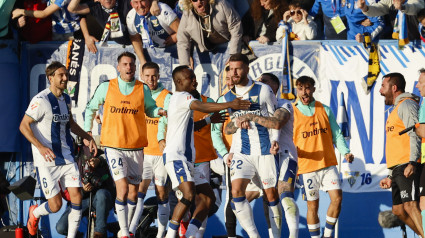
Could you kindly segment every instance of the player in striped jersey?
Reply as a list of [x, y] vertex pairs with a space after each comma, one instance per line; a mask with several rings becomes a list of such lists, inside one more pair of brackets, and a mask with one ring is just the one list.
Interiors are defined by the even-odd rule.
[[[167, 172], [170, 177], [174, 191], [178, 189], [183, 193], [183, 197], [179, 201], [174, 210], [167, 233], [167, 238], [174, 238], [176, 234], [183, 216], [189, 208], [195, 196], [195, 184], [193, 179], [195, 151], [193, 140], [193, 131], [198, 129], [198, 125], [194, 125], [193, 118], [193, 110], [197, 110], [206, 113], [224, 110], [229, 107], [236, 109], [246, 109], [251, 104], [247, 101], [236, 99], [230, 102], [220, 104], [208, 102], [202, 102], [195, 99], [189, 92], [195, 91], [197, 84], [196, 77], [193, 71], [187, 66], [180, 66], [173, 70], [173, 80], [176, 87], [176, 91], [170, 99], [168, 114], [167, 143], [163, 156]], [[197, 208], [194, 212], [188, 228], [191, 234], [186, 234], [187, 237], [194, 236], [201, 226], [202, 222], [208, 215], [208, 210], [203, 206]]]
[[37, 176], [43, 192], [48, 201], [39, 206], [34, 205], [29, 208], [29, 217], [27, 226], [30, 234], [34, 236], [37, 232], [39, 217], [45, 215], [58, 212], [62, 205], [62, 199], [58, 181], [68, 189], [71, 199], [71, 210], [69, 217], [68, 237], [75, 237], [81, 217], [81, 181], [78, 168], [74, 160], [73, 147], [73, 143], [70, 131], [85, 139], [85, 144], [89, 146], [91, 152], [97, 153], [96, 145], [92, 137], [80, 128], [73, 118], [71, 112], [71, 101], [69, 96], [64, 93], [68, 80], [68, 73], [64, 65], [58, 62], [53, 62], [46, 68], [46, 74], [50, 83], [50, 87], [37, 94], [32, 100], [25, 114], [20, 126], [20, 130], [22, 133], [32, 145], [34, 164], [37, 171]]
[[230, 116], [233, 120], [227, 125], [225, 130], [226, 134], [233, 134], [231, 150], [234, 154], [231, 164], [232, 193], [236, 216], [242, 226], [250, 237], [260, 237], [254, 222], [252, 210], [246, 198], [246, 188], [250, 181], [256, 182], [259, 187], [264, 189], [265, 194], [269, 203], [269, 215], [272, 231], [274, 237], [280, 237], [281, 229], [281, 209], [278, 195], [276, 187], [277, 179], [277, 170], [273, 153], [276, 153], [275, 148], [278, 147], [278, 131], [274, 129], [269, 129], [259, 124], [250, 122], [250, 129], [241, 129], [236, 126], [240, 124], [238, 118], [246, 114], [254, 114], [264, 116], [270, 116], [275, 112], [276, 104], [276, 98], [269, 86], [259, 82], [255, 82], [247, 77], [249, 70], [249, 62], [246, 56], [240, 54], [236, 54], [231, 56], [229, 60], [230, 72], [231, 77], [235, 85], [233, 89], [226, 93], [222, 99], [225, 101], [230, 101], [235, 98], [240, 97], [244, 99], [249, 99], [252, 103], [249, 110], [240, 111], [230, 110]]

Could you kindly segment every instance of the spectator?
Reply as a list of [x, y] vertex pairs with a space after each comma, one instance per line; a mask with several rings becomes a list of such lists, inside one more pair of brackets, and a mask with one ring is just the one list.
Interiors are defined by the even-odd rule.
[[[80, 3], [80, 0], [71, 0], [69, 4], [68, 9], [70, 12], [82, 15], [85, 15], [89, 14], [93, 15], [101, 26], [104, 26], [104, 31], [100, 40], [103, 46], [107, 40], [111, 39], [115, 41], [116, 43], [124, 45], [130, 45], [131, 43], [130, 38], [129, 40], [126, 24], [126, 17], [131, 8], [130, 1], [118, 0], [102, 0], [91, 2], [84, 3]], [[94, 47], [94, 41], [90, 41], [90, 47]]]
[[[17, 24], [21, 38], [32, 43], [36, 43], [40, 41], [52, 41], [52, 20], [50, 16], [43, 19], [37, 18], [31, 18], [23, 16], [17, 18]], [[18, 8], [22, 8], [26, 10], [44, 10], [47, 6], [47, 0], [21, 0], [16, 2], [15, 6]]]
[[[114, 207], [115, 191], [114, 183], [110, 174], [108, 165], [102, 155], [99, 157], [89, 157], [84, 166], [84, 171], [82, 175], [83, 189], [82, 212], [85, 213], [89, 208], [89, 203], [91, 202], [93, 207], [96, 212], [96, 219], [94, 229], [94, 238], [101, 237], [106, 237], [107, 229], [106, 225], [109, 212]], [[68, 206], [56, 225], [56, 229], [59, 234], [66, 235], [68, 228], [68, 216], [72, 206]], [[90, 193], [92, 193], [92, 201], [90, 199]]]
[[[309, 13], [312, 17], [316, 17], [321, 9], [323, 13], [324, 33], [325, 39], [330, 40], [347, 40], [347, 21], [344, 9], [346, 1], [319, 0], [315, 0], [314, 4]], [[335, 29], [334, 25], [339, 27]], [[344, 25], [343, 27], [342, 22]]]
[[[286, 11], [283, 15], [283, 19], [284, 23], [286, 23], [290, 25], [291, 32], [294, 33], [295, 40], [311, 40], [315, 38], [317, 34], [317, 27], [315, 22], [314, 22], [312, 17], [308, 15], [308, 12], [304, 9], [302, 9], [300, 3], [294, 2], [289, 5], [290, 10]], [[280, 23], [276, 33], [276, 37], [278, 41], [282, 39], [285, 28], [285, 24]]]
[[417, 15], [417, 18], [419, 22], [419, 29], [420, 37], [425, 43], [425, 26], [424, 28], [425, 24], [425, 8], [421, 10], [420, 10]]
[[424, 0], [411, 0], [408, 2], [404, 0], [382, 0], [372, 4], [368, 5], [365, 2], [365, 0], [358, 0], [357, 4], [359, 9], [367, 16], [383, 16], [388, 14], [388, 19], [390, 22], [391, 28], [394, 28], [395, 19], [399, 10], [406, 15], [406, 19], [408, 31], [408, 39], [411, 40], [419, 39], [418, 22], [416, 18], [416, 14], [422, 9], [424, 8]]
[[177, 43], [178, 55], [180, 65], [190, 65], [190, 53], [192, 45], [192, 40], [196, 44], [201, 52], [212, 51], [216, 45], [229, 42], [228, 48], [230, 54], [240, 53], [241, 49], [241, 44], [242, 30], [240, 18], [238, 14], [230, 4], [224, 0], [200, 0], [194, 1], [188, 0], [184, 0], [183, 4], [184, 12], [179, 27], [177, 35], [178, 41]]
[[11, 0], [7, 1], [1, 1], [0, 4], [0, 39], [3, 39], [12, 38], [12, 36], [11, 32], [9, 28], [9, 21], [12, 10], [16, 0]]
[[264, 44], [270, 42], [276, 42], [276, 31], [278, 27], [278, 24], [281, 19], [281, 16], [283, 16], [284, 12], [288, 10], [288, 6], [286, 1], [272, 0], [254, 0], [251, 5], [251, 15], [253, 19], [254, 31], [254, 38], [259, 42]]
[[[349, 28], [347, 35], [347, 40], [356, 40], [359, 42], [364, 42], [363, 33], [369, 33], [372, 41], [377, 41], [383, 30], [385, 25], [383, 17], [369, 17], [363, 14], [362, 10], [356, 7], [356, 0], [347, 0], [345, 7], [345, 12]], [[369, 5], [373, 4], [374, 0], [368, 2]]]
[[18, 8], [13, 10], [12, 15], [12, 19], [20, 18], [21, 16], [37, 18], [42, 19], [52, 16], [52, 40], [59, 41], [66, 41], [73, 38], [75, 35], [75, 38], [81, 38], [82, 36], [80, 29], [80, 18], [77, 14], [73, 14], [67, 11], [67, 7], [70, 0], [58, 0], [54, 1], [49, 1], [48, 5], [45, 9], [41, 10], [27, 10]]
[[156, 16], [152, 15], [149, 13], [151, 6], [151, 0], [131, 0], [130, 3], [133, 8], [129, 12], [126, 20], [131, 41], [135, 52], [139, 59], [141, 66], [145, 64], [146, 60], [143, 53], [143, 48], [152, 47], [163, 47], [175, 44], [177, 41], [177, 32], [180, 21], [179, 19], [172, 9], [166, 3], [158, 3], [160, 10], [160, 14]]

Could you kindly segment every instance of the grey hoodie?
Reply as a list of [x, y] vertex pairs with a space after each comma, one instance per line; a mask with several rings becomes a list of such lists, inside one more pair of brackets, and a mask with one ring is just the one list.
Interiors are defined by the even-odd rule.
[[[406, 128], [413, 126], [418, 122], [418, 114], [420, 98], [414, 94], [405, 92], [396, 97], [394, 107], [395, 107], [404, 99], [409, 98], [414, 100], [406, 100], [401, 103], [398, 110], [398, 116], [403, 122]], [[408, 134], [410, 138], [410, 161], [416, 162], [420, 158], [421, 140], [416, 134], [414, 130], [410, 130]], [[399, 148], [402, 149], [404, 148]]]

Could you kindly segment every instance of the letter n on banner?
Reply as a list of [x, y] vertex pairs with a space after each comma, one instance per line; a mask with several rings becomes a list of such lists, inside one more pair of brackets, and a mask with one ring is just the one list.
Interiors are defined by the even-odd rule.
[[68, 45], [66, 67], [68, 71], [69, 75], [69, 79], [67, 88], [66, 93], [70, 96], [73, 101], [74, 99], [76, 106], [78, 103], [78, 96], [79, 88], [80, 74], [84, 55], [85, 47], [85, 43], [83, 39], [75, 39], [69, 41]]

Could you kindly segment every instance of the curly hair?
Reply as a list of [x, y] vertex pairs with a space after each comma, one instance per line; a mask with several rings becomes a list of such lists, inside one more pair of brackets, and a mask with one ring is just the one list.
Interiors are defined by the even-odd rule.
[[[184, 11], [193, 9], [192, 0], [183, 0], [182, 3], [183, 9]], [[216, 4], [215, 3], [215, 0], [209, 0], [209, 4], [212, 5]]]

